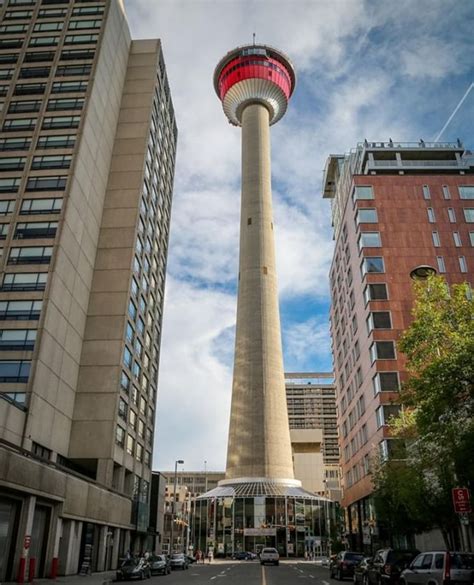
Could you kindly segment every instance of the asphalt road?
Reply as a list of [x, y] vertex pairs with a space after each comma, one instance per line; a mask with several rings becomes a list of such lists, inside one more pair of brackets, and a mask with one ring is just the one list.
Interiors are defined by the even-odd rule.
[[290, 585], [336, 585], [337, 581], [329, 578], [328, 569], [309, 562], [289, 563], [282, 561], [279, 566], [267, 566], [262, 567], [258, 561], [249, 562], [243, 561], [235, 563], [218, 562], [204, 565], [191, 565], [187, 571], [174, 571], [168, 576], [157, 576], [147, 581], [148, 585]]

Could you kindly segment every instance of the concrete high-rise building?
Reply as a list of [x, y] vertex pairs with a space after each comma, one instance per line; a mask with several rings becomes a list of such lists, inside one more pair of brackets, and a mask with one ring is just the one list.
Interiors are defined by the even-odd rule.
[[[404, 358], [397, 349], [398, 336], [410, 325], [412, 300], [410, 272], [419, 265], [432, 266], [451, 283], [466, 281], [472, 283], [474, 267], [474, 157], [459, 143], [398, 143], [390, 142], [363, 142], [347, 155], [330, 155], [326, 166], [323, 187], [324, 197], [331, 199], [334, 233], [336, 244], [330, 274], [331, 296], [331, 323], [344, 494], [343, 503], [347, 510], [347, 526], [354, 547], [367, 543], [368, 535], [363, 539], [364, 527], [373, 525], [375, 518], [371, 499], [372, 485], [369, 473], [371, 456], [389, 457], [393, 440], [386, 425], [390, 416], [399, 412], [399, 386], [406, 378]], [[373, 542], [384, 536], [375, 531], [372, 535]]]
[[295, 477], [301, 480], [304, 488], [327, 496], [332, 500], [341, 500], [338, 436], [334, 376], [331, 372], [319, 373], [285, 373], [287, 403], [295, 473]]
[[91, 2], [24, 0], [5, 2], [0, 10], [0, 90], [2, 105], [0, 116], [0, 229], [3, 242], [0, 284], [0, 519], [0, 580], [11, 580], [35, 561], [34, 577], [113, 567], [124, 550], [144, 547], [148, 521], [148, 508], [166, 260], [177, 132], [159, 40], [132, 41], [121, 0], [99, 0]]
[[217, 65], [214, 76], [214, 87], [230, 123], [242, 128], [242, 186], [236, 339], [226, 477], [216, 488], [200, 497], [196, 503], [195, 542], [201, 549], [213, 546], [218, 554], [228, 554], [237, 550], [252, 550], [265, 545], [276, 546], [283, 555], [303, 555], [309, 535], [327, 536], [326, 523], [321, 516], [321, 502], [314, 495], [302, 489], [301, 484], [294, 476], [285, 390], [274, 244], [270, 157], [270, 126], [283, 117], [295, 86], [295, 72], [289, 60], [282, 52], [265, 45], [250, 45], [231, 50]]

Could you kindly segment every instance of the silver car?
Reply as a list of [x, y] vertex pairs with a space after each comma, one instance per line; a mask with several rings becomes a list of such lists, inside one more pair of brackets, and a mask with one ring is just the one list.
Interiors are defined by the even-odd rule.
[[402, 572], [400, 579], [400, 585], [446, 585], [449, 583], [455, 583], [458, 585], [472, 585], [474, 582], [474, 554], [462, 552], [430, 551], [419, 554], [412, 562], [409, 567]]

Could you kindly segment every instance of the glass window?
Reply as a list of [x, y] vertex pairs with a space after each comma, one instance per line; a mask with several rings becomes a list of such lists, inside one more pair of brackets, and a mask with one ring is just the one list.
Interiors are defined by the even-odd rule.
[[20, 182], [20, 178], [4, 178], [0, 179], [0, 193], [9, 193], [7, 192], [16, 193], [18, 190]]
[[138, 421], [138, 434], [140, 438], [144, 438], [145, 434], [145, 424], [140, 418]]
[[362, 268], [362, 272], [364, 276], [367, 273], [384, 273], [384, 262], [382, 257], [367, 257], [363, 259]]
[[120, 397], [119, 402], [118, 413], [119, 417], [123, 419], [125, 422], [127, 419], [127, 415], [128, 407], [126, 401], [121, 398]]
[[33, 62], [44, 62], [42, 61], [48, 62], [53, 61], [55, 56], [55, 51], [33, 51], [25, 54], [24, 63]]
[[430, 190], [428, 185], [423, 185], [422, 191], [423, 189], [423, 195], [424, 199], [430, 199], [431, 197]]
[[367, 319], [367, 324], [369, 333], [373, 329], [391, 329], [391, 319], [390, 312], [386, 311], [376, 311], [370, 313]]
[[143, 447], [141, 444], [137, 443], [136, 446], [136, 459], [141, 462], [143, 459]]
[[75, 110], [79, 110], [83, 108], [84, 102], [84, 98], [64, 98], [62, 99], [52, 99], [48, 100], [47, 111]]
[[67, 8], [51, 8], [49, 9], [40, 9], [38, 13], [38, 18], [52, 18], [63, 17], [65, 16], [67, 12]]
[[0, 215], [8, 215], [12, 213], [14, 209], [15, 205], [15, 200], [4, 200], [0, 201]]
[[128, 348], [126, 346], [124, 349], [123, 362], [126, 367], [130, 368], [132, 363], [132, 354]]
[[58, 221], [52, 222], [31, 222], [17, 223], [14, 235], [14, 239], [24, 239], [47, 238], [55, 238], [56, 232], [58, 225]]
[[98, 38], [98, 34], [75, 34], [73, 35], [66, 35], [64, 45], [82, 44], [89, 44], [96, 43]]
[[29, 45], [30, 47], [45, 46], [57, 46], [59, 41], [59, 37], [57, 36], [42, 36], [38, 37], [32, 37], [30, 40]]
[[127, 438], [126, 451], [128, 454], [133, 455], [134, 443], [133, 437], [131, 435], [127, 435]]
[[31, 264], [48, 264], [50, 263], [53, 251], [53, 247], [49, 246], [40, 246], [38, 247], [14, 247], [10, 248], [10, 253], [8, 259], [8, 265]]
[[140, 364], [136, 361], [133, 362], [132, 370], [132, 374], [135, 379], [139, 379], [141, 372], [141, 368]]
[[364, 223], [377, 223], [378, 221], [377, 209], [373, 208], [360, 208], [357, 213], [357, 224]]
[[128, 309], [128, 313], [130, 317], [131, 317], [134, 321], [137, 315], [137, 308], [135, 304], [130, 300], [129, 302]]
[[73, 11], [72, 15], [75, 16], [82, 16], [99, 14], [103, 14], [104, 10], [104, 6], [85, 6], [83, 7], [77, 7], [73, 9]]
[[60, 60], [70, 60], [68, 61], [77, 60], [82, 60], [93, 59], [95, 54], [95, 49], [71, 49], [62, 51], [60, 56]]
[[460, 270], [463, 274], [464, 273], [468, 272], [466, 259], [465, 258], [464, 256], [461, 256], [458, 258], [459, 262]]
[[446, 271], [446, 269], [444, 259], [442, 256], [437, 256], [438, 271], [441, 273], [445, 273]]
[[120, 382], [120, 386], [123, 391], [128, 392], [130, 388], [130, 379], [124, 371], [122, 371], [121, 374]]
[[372, 362], [378, 359], [395, 359], [395, 347], [393, 341], [376, 341], [370, 346], [370, 351]]
[[74, 148], [76, 139], [75, 135], [52, 135], [50, 136], [41, 136], [38, 138], [37, 147], [39, 149], [66, 148]]
[[69, 30], [92, 29], [96, 29], [101, 27], [102, 21], [100, 20], [75, 20], [77, 21], [72, 20], [69, 24]]
[[27, 360], [0, 360], [0, 383], [27, 383], [29, 376], [31, 364], [31, 361]]
[[139, 409], [141, 414], [146, 414], [146, 401], [143, 396], [140, 396], [139, 403]]
[[51, 32], [58, 31], [62, 30], [63, 24], [63, 22], [59, 21], [55, 22], [40, 22], [35, 24], [34, 28], [34, 32]]
[[455, 223], [456, 221], [456, 217], [455, 210], [452, 208], [448, 208], [448, 216], [449, 220], [451, 223]]
[[440, 247], [440, 239], [439, 234], [437, 231], [433, 231], [432, 234], [432, 241], [434, 246], [436, 247]]
[[472, 231], [470, 231], [469, 234], [470, 242], [471, 246], [474, 246], [474, 232]]
[[374, 195], [373, 188], [372, 186], [355, 186], [354, 190], [353, 199], [356, 200], [370, 200], [374, 199]]
[[6, 291], [27, 291], [44, 290], [46, 285], [47, 277], [47, 273], [5, 273], [1, 290]]
[[465, 208], [463, 209], [465, 220], [468, 223], [473, 223], [474, 221], [474, 208]]
[[466, 185], [464, 186], [460, 186], [458, 187], [460, 199], [474, 199], [474, 185], [470, 186]]
[[427, 208], [428, 221], [431, 223], [435, 223], [436, 221], [435, 213], [433, 208], [429, 207], [430, 208]]
[[27, 19], [31, 18], [32, 14], [32, 10], [18, 10], [12, 11], [10, 10], [5, 13], [4, 18], [5, 20], [22, 19]]
[[5, 131], [13, 131], [30, 130], [34, 130], [36, 122], [36, 118], [20, 118], [16, 119], [5, 119], [2, 130]]
[[17, 350], [32, 351], [34, 348], [34, 344], [36, 339], [37, 329], [0, 329], [0, 350], [4, 351]]
[[[62, 82], [54, 82], [52, 88], [51, 93], [65, 93], [82, 92], [86, 91], [87, 87], [87, 81], [64, 81]], [[47, 109], [60, 109], [58, 108], [49, 108], [49, 105]], [[48, 104], [52, 101], [53, 100], [49, 100]]]
[[46, 83], [33, 83], [31, 84], [16, 84], [14, 91], [14, 95], [41, 95], [45, 93]]
[[67, 180], [67, 176], [36, 176], [28, 178], [25, 190], [28, 191], [38, 191], [61, 190], [65, 190]]
[[7, 24], [3, 25], [0, 25], [0, 33], [3, 34], [12, 34], [25, 32], [28, 28], [28, 24]]
[[5, 80], [7, 80], [12, 79], [14, 70], [10, 68], [8, 69], [1, 69], [0, 72], [0, 79]]
[[130, 425], [133, 430], [136, 430], [137, 420], [137, 416], [135, 412], [136, 411], [130, 410], [129, 415], [129, 423]]
[[379, 372], [373, 377], [374, 394], [385, 391], [392, 392], [398, 392], [400, 388], [398, 372]]
[[118, 445], [123, 448], [124, 447], [125, 439], [126, 432], [125, 431], [122, 427], [118, 426], [116, 428], [116, 436], [115, 440], [117, 444]]
[[71, 155], [47, 155], [43, 156], [34, 156], [31, 167], [33, 170], [56, 169], [68, 169], [71, 163], [72, 157]]
[[60, 213], [62, 208], [63, 198], [47, 198], [45, 199], [24, 199], [21, 206], [20, 213], [21, 215], [30, 214], [53, 214]]
[[57, 116], [53, 117], [45, 117], [43, 122], [42, 129], [50, 129], [73, 128], [78, 128], [80, 121], [80, 116]]
[[462, 246], [461, 237], [459, 233], [460, 232], [453, 232], [453, 236], [454, 244], [456, 247], [460, 247]]
[[0, 320], [39, 320], [43, 302], [40, 300], [12, 300], [10, 301], [0, 301]]
[[17, 137], [13, 138], [4, 138], [0, 139], [0, 151], [21, 150], [28, 150], [31, 145], [31, 138]]
[[448, 200], [452, 198], [451, 197], [450, 193], [449, 188], [447, 185], [443, 185], [442, 187], [443, 195], [444, 199]]
[[134, 330], [131, 324], [128, 321], [126, 328], [126, 340], [131, 343], [133, 343], [134, 334]]
[[39, 78], [48, 77], [50, 73], [51, 69], [50, 67], [27, 67], [25, 68], [21, 68], [19, 74], [19, 78]]
[[9, 157], [7, 158], [0, 158], [0, 171], [23, 170], [25, 165], [26, 157]]
[[381, 240], [379, 232], [361, 232], [359, 240], [359, 249], [366, 247], [381, 247]]
[[366, 303], [371, 300], [387, 300], [388, 296], [387, 285], [383, 283], [373, 283], [375, 284], [370, 284], [365, 288], [364, 295]]
[[42, 103], [41, 100], [30, 100], [26, 101], [11, 101], [8, 109], [8, 113], [21, 113], [38, 112], [40, 109]]
[[24, 38], [18, 38], [0, 39], [0, 50], [5, 49], [17, 48], [21, 48], [23, 44], [24, 40]]

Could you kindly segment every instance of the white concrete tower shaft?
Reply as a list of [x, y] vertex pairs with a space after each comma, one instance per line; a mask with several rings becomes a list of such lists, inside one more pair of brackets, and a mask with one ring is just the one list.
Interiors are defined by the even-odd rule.
[[263, 103], [252, 103], [244, 107], [241, 115], [242, 135], [242, 187], [240, 241], [239, 284], [235, 354], [226, 479], [241, 478], [275, 478], [290, 479], [294, 478], [286, 399], [282, 351], [273, 225], [270, 150], [270, 111]]

